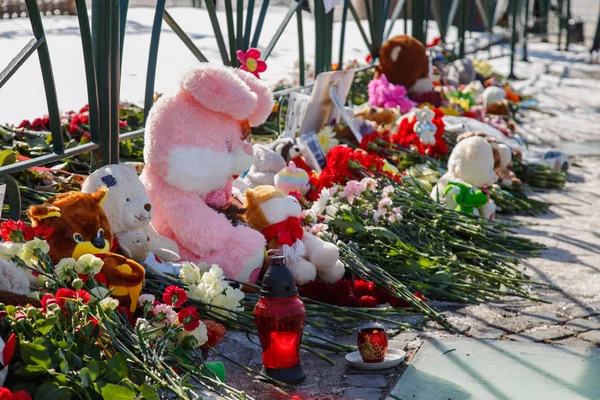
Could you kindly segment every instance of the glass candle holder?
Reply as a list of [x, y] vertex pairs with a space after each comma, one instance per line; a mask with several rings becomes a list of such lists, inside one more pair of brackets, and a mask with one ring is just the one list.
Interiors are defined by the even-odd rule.
[[357, 346], [362, 359], [366, 363], [375, 363], [382, 362], [385, 358], [388, 347], [388, 339], [387, 332], [382, 328], [367, 328], [359, 330], [358, 335]]

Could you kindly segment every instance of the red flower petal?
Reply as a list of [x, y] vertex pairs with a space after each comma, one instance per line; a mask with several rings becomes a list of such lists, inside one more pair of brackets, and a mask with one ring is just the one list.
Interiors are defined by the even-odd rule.
[[13, 357], [17, 341], [17, 338], [14, 332], [9, 337], [5, 344], [2, 357], [3, 357], [2, 362], [4, 366], [5, 367], [9, 365]]
[[254, 48], [250, 48], [246, 51], [246, 55], [248, 58], [252, 58], [257, 60], [260, 58], [261, 54], [261, 53], [258, 49]]
[[173, 285], [166, 288], [162, 298], [164, 303], [173, 307], [173, 308], [177, 308], [187, 301], [188, 297], [184, 289]]

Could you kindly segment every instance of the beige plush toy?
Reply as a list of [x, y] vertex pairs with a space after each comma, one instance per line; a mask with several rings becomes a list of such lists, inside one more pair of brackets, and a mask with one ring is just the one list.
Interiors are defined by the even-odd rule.
[[246, 208], [244, 219], [250, 227], [259, 231], [264, 235], [269, 249], [281, 249], [294, 276], [297, 284], [301, 285], [316, 279], [317, 275], [326, 282], [333, 283], [342, 278], [346, 269], [339, 259], [339, 250], [334, 244], [323, 241], [303, 229], [300, 219], [302, 208], [294, 197], [285, 195], [272, 186], [264, 185], [246, 191], [244, 208]]
[[458, 142], [450, 155], [448, 163], [448, 172], [443, 175], [431, 192], [432, 199], [444, 203], [447, 207], [458, 211], [470, 213], [489, 219], [493, 219], [495, 215], [496, 205], [485, 193], [488, 186], [493, 185], [498, 178], [494, 170], [494, 159], [491, 145], [481, 136], [472, 136]]
[[110, 190], [102, 206], [112, 228], [114, 237], [117, 241], [124, 255], [139, 262], [146, 261], [138, 258], [150, 251], [164, 261], [179, 261], [179, 250], [177, 244], [170, 239], [157, 234], [151, 224], [151, 220], [153, 213], [153, 207], [146, 194], [146, 189], [140, 180], [134, 167], [124, 164], [107, 165], [95, 171], [88, 177], [82, 186], [82, 193], [93, 193], [101, 187], [106, 187]]

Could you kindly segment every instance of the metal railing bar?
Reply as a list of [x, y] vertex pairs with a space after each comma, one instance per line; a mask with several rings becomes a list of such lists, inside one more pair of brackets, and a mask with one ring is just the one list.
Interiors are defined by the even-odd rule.
[[27, 60], [41, 45], [45, 40], [45, 36], [40, 39], [33, 38], [29, 41], [10, 62], [7, 67], [0, 72], [0, 88], [6, 83]]
[[[243, 22], [244, 14], [244, 0], [237, 0], [236, 14], [237, 14], [236, 38], [236, 50], [243, 48], [244, 30]], [[237, 66], [238, 64], [237, 60], [237, 56], [232, 59], [233, 66]]]
[[16, 221], [20, 219], [22, 205], [19, 187], [17, 181], [13, 177], [9, 175], [0, 176], [0, 184], [6, 184], [6, 198], [8, 199], [9, 211], [9, 219]]
[[99, 165], [107, 165], [112, 163], [110, 150], [111, 130], [110, 89], [110, 69], [111, 61], [110, 46], [111, 42], [110, 33], [110, 14], [112, 7], [112, 1], [105, 2], [98, 0], [93, 0], [92, 5], [92, 33], [94, 38], [95, 50], [95, 59], [98, 63], [96, 68], [97, 86], [103, 89], [98, 91], [98, 97], [100, 121], [100, 140]]
[[[155, 79], [156, 73], [159, 44], [163, 19], [169, 23], [168, 20], [172, 19], [165, 9], [166, 0], [157, 0], [157, 4], [154, 17], [152, 28], [148, 62], [146, 80], [144, 103], [144, 120], [146, 120], [149, 112], [153, 104]], [[172, 30], [177, 34], [176, 30], [170, 25]], [[186, 42], [180, 37], [181, 41]]]
[[[280, 38], [283, 32], [297, 9], [301, 8], [301, 2], [294, 2], [290, 7], [287, 12], [278, 28], [273, 37], [267, 46], [262, 54], [262, 59], [265, 60], [269, 57], [274, 47]], [[256, 33], [255, 36], [256, 39]]]
[[483, 5], [480, 0], [474, 0], [477, 10], [484, 24], [485, 30], [488, 31], [490, 30], [490, 26], [488, 20], [485, 9]]
[[252, 47], [256, 48], [258, 45], [259, 40], [262, 29], [266, 15], [267, 9], [269, 5], [270, 0], [263, 0], [263, 1], [257, 22], [257, 25], [252, 39], [251, 46]]
[[[225, 5], [226, 17], [227, 29], [228, 33], [229, 49], [230, 64], [226, 64], [232, 66], [237, 64], [236, 48], [235, 27], [234, 29], [233, 13], [232, 0], [224, 0]], [[206, 0], [209, 2], [213, 0]]]
[[120, 142], [130, 140], [138, 137], [142, 137], [143, 136], [145, 132], [145, 128], [140, 128], [140, 129], [124, 133], [119, 135], [119, 140]]
[[1, 167], [0, 168], [0, 176], [16, 173], [30, 168], [45, 165], [51, 163], [60, 161], [80, 154], [97, 150], [100, 146], [96, 143], [87, 143], [73, 148], [65, 149], [64, 153], [60, 154], [49, 154], [23, 161]]
[[30, 21], [35, 38], [42, 41], [37, 50], [47, 102], [52, 140], [53, 151], [58, 154], [64, 153], [64, 147], [60, 117], [52, 66], [47, 43], [39, 10], [36, 0], [27, 0], [26, 5]]
[[224, 65], [231, 65], [232, 59], [230, 63], [225, 43], [216, 12], [215, 5], [212, 0], [205, 0], [205, 3], [213, 29], [221, 57], [222, 61]]
[[120, 60], [120, 65], [122, 65], [123, 53], [124, 45], [124, 41], [126, 29], [126, 24], [129, 4], [129, 0], [121, 0], [120, 3]]
[[395, 23], [396, 21], [399, 17], [406, 0], [398, 0], [392, 14], [388, 27], [384, 36], [385, 40], [389, 39]]
[[[370, 51], [371, 49], [371, 44], [369, 41], [365, 31], [361, 23], [360, 18], [353, 5], [351, 1], [348, 3], [348, 7], [356, 23], [360, 33], [365, 43], [369, 49]], [[374, 58], [378, 55], [371, 54]]]
[[[167, 10], [163, 8], [163, 18], [164, 20], [183, 43], [197, 59], [201, 62], [208, 62], [208, 60], [197, 46], [193, 42], [191, 39], [174, 19]], [[157, 52], [158, 50], [158, 42], [157, 44]], [[162, 1], [164, 0], [158, 0], [159, 2]], [[160, 36], [160, 31], [158, 33]]]
[[94, 59], [92, 48], [92, 40], [89, 21], [86, 4], [85, 0], [76, 0], [75, 3], [77, 11], [81, 37], [85, 69], [88, 100], [88, 107], [90, 127], [90, 133], [91, 141], [95, 143], [99, 143], [100, 131], [97, 82], [96, 73], [96, 65]]
[[443, 36], [444, 38], [447, 36], [449, 28], [454, 22], [458, 9], [459, 3], [463, 0], [453, 0], [449, 13], [445, 29], [445, 32], [443, 32]]
[[303, 23], [302, 16], [302, 7], [296, 9], [297, 24], [298, 34], [299, 56], [299, 83], [302, 87], [305, 83], [305, 70], [304, 66], [305, 62], [304, 49]]
[[249, 47], [252, 28], [253, 15], [255, 0], [248, 0], [248, 5], [246, 17], [244, 37], [243, 40], [243, 46], [242, 50], [246, 51]]
[[342, 12], [340, 39], [338, 69], [342, 69], [343, 61], [343, 54], [345, 39], [346, 26], [347, 22], [348, 4], [350, 0], [344, 0]]
[[114, 139], [118, 137], [120, 129], [119, 125], [120, 119], [119, 111], [120, 107], [120, 78], [121, 64], [120, 59], [121, 52], [120, 45], [121, 41], [120, 32], [120, 0], [112, 0], [112, 8], [110, 30], [110, 77], [110, 124], [110, 133], [111, 137], [110, 144], [111, 158], [110, 156], [111, 163], [119, 163], [119, 156], [120, 150], [119, 141]]

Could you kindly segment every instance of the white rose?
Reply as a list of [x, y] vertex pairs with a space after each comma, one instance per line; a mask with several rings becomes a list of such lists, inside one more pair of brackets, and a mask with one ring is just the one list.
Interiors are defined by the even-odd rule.
[[91, 254], [84, 254], [78, 259], [76, 264], [75, 269], [78, 274], [88, 274], [88, 267], [92, 268], [93, 275], [98, 274], [101, 270], [103, 266], [103, 261], [99, 258]]
[[64, 258], [59, 261], [59, 263], [54, 266], [54, 273], [58, 276], [60, 280], [64, 281], [72, 278], [71, 272], [76, 268], [76, 263], [75, 259], [71, 258]]
[[201, 275], [200, 270], [194, 264], [187, 262], [183, 262], [180, 271], [180, 278], [184, 283], [192, 285], [196, 284], [200, 281]]
[[113, 310], [117, 308], [119, 304], [118, 300], [111, 297], [107, 297], [102, 300], [101, 300], [99, 304], [102, 309], [105, 310], [109, 309]]

